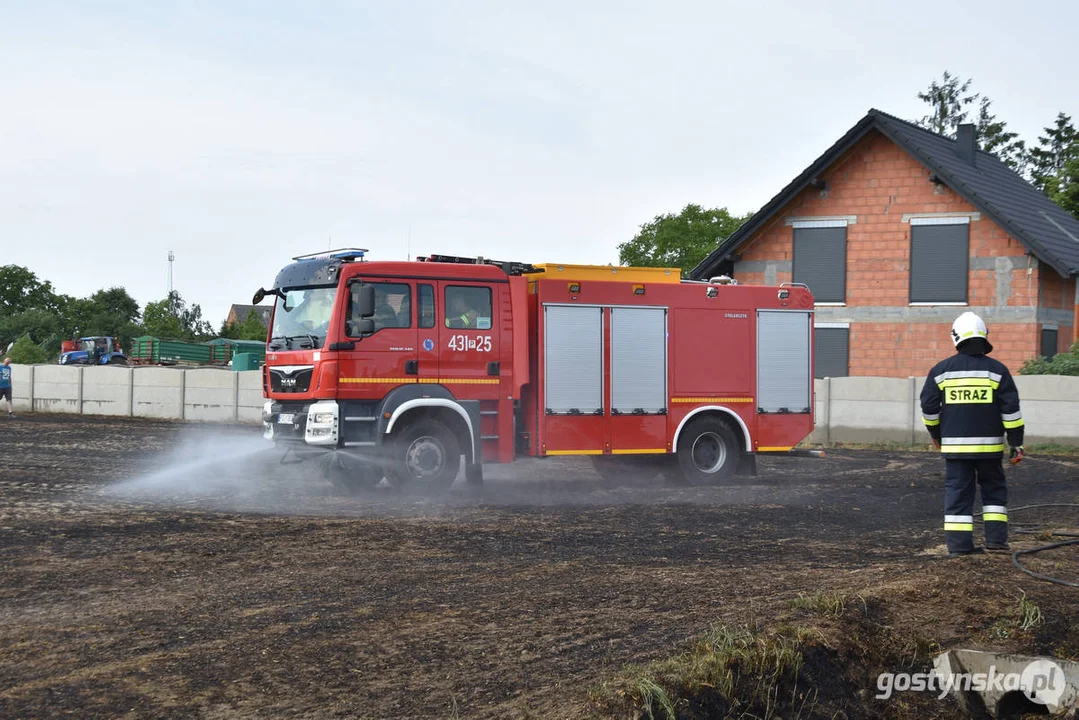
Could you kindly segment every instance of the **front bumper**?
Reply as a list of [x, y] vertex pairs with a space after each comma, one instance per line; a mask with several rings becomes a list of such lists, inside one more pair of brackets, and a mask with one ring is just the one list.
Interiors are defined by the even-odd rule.
[[340, 411], [337, 403], [332, 400], [320, 400], [312, 403], [300, 402], [283, 402], [268, 400], [263, 406], [263, 437], [276, 443], [294, 444], [314, 447], [331, 448], [338, 447], [340, 440]]

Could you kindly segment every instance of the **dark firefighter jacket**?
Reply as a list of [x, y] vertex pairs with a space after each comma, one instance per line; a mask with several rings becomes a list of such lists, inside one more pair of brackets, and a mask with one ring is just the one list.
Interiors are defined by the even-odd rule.
[[929, 373], [920, 396], [923, 418], [929, 434], [940, 443], [942, 455], [950, 459], [982, 459], [1001, 455], [1005, 446], [1005, 434], [1009, 447], [1023, 444], [1024, 427], [1017, 388], [1007, 368], [1000, 362], [983, 354], [965, 354], [961, 352], [938, 363]]

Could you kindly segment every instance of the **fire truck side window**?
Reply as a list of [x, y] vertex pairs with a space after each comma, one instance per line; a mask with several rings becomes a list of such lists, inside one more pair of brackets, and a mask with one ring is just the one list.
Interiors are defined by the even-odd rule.
[[428, 284], [420, 284], [418, 287], [418, 326], [421, 328], [431, 328], [435, 327], [436, 322], [435, 299], [433, 286]]
[[480, 330], [489, 330], [492, 325], [492, 297], [490, 288], [465, 286], [448, 286], [445, 290], [445, 323], [448, 328]]
[[[375, 283], [375, 314], [373, 318], [375, 326], [375, 332], [385, 328], [411, 328], [411, 294], [409, 285], [394, 283]], [[346, 331], [348, 335], [354, 337], [359, 335], [355, 330], [356, 322], [360, 319], [357, 313], [357, 296], [353, 293], [350, 298]]]

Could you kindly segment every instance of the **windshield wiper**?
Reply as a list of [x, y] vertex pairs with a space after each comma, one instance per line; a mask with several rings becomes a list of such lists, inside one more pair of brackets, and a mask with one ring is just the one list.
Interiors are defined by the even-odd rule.
[[319, 338], [312, 334], [298, 334], [300, 335], [289, 336], [285, 339], [290, 343], [294, 340], [298, 340], [305, 341], [310, 344], [299, 343], [299, 349], [311, 349], [319, 347]]
[[[282, 347], [289, 348], [291, 347], [291, 339], [286, 336], [275, 336], [270, 339], [269, 345], [269, 349], [274, 350], [282, 349]], [[279, 341], [283, 342], [283, 346], [278, 346], [274, 344]]]

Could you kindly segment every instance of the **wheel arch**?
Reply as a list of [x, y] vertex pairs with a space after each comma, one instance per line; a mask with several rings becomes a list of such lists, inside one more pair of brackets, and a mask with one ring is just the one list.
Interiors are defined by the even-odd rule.
[[678, 443], [681, 433], [687, 424], [694, 418], [712, 415], [720, 416], [729, 422], [728, 418], [733, 418], [741, 432], [744, 444], [742, 450], [750, 453], [753, 447], [749, 430], [743, 419], [739, 415], [729, 408], [716, 405], [709, 405], [696, 408], [686, 415], [679, 424], [672, 439], [672, 452], [678, 452]]
[[446, 425], [457, 437], [460, 447], [468, 462], [472, 463], [477, 456], [475, 428], [479, 423], [474, 423], [470, 413], [460, 402], [447, 398], [426, 397], [407, 400], [398, 405], [392, 412], [383, 430], [383, 435], [390, 435], [396, 427], [400, 427], [411, 421], [426, 418], [438, 419]]

